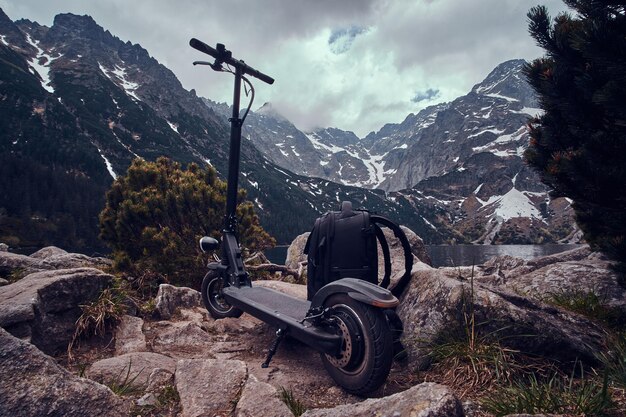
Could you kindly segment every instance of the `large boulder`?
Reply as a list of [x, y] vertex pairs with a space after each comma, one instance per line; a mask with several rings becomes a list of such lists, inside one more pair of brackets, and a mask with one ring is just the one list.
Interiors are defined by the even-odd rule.
[[6, 251], [0, 251], [0, 277], [6, 277], [12, 274], [16, 274], [21, 276], [25, 276], [31, 273], [44, 270], [81, 268], [81, 267], [103, 268], [111, 265], [111, 260], [105, 258], [97, 257], [93, 258], [82, 254], [74, 253], [69, 253], [62, 249], [53, 246], [49, 246], [41, 249], [29, 256], [13, 253]]
[[288, 248], [287, 253], [285, 264], [288, 268], [296, 270], [300, 269], [300, 263], [307, 263], [307, 255], [303, 252], [310, 232], [305, 232], [294, 239]]
[[153, 351], [162, 353], [177, 358], [204, 358], [211, 357], [210, 350], [213, 340], [209, 334], [196, 322], [182, 321], [184, 322], [173, 322], [164, 321], [153, 324], [151, 331], [154, 335], [152, 342], [152, 347]]
[[130, 405], [117, 396], [108, 388], [93, 381], [78, 377], [57, 365], [52, 358], [44, 354], [32, 345], [16, 338], [0, 328], [0, 399], [0, 414], [8, 416], [61, 416], [74, 417], [90, 415], [95, 416], [129, 416]]
[[103, 383], [109, 384], [114, 383], [120, 385], [125, 383], [134, 388], [141, 389], [145, 389], [148, 385], [150, 376], [156, 369], [164, 369], [173, 374], [176, 368], [176, 361], [169, 357], [161, 354], [150, 352], [134, 352], [100, 360], [92, 364], [86, 371], [86, 376], [90, 379]]
[[477, 278], [480, 282], [488, 283], [539, 300], [548, 300], [552, 297], [564, 294], [595, 294], [601, 303], [608, 306], [622, 308], [626, 307], [626, 289], [619, 285], [617, 275], [611, 268], [611, 262], [601, 254], [590, 252], [588, 245], [584, 247], [561, 253], [531, 260], [525, 260], [508, 256], [494, 258], [487, 262], [481, 269], [484, 276]]
[[175, 377], [176, 388], [180, 397], [182, 408], [181, 417], [222, 416], [232, 415], [236, 404], [247, 377], [247, 367], [245, 363], [239, 360], [189, 359], [184, 359], [177, 362]]
[[82, 313], [79, 306], [97, 298], [103, 289], [111, 285], [114, 277], [95, 268], [78, 268], [75, 269], [49, 270], [33, 273], [10, 285], [0, 287], [0, 325], [14, 335], [30, 341], [45, 353], [53, 354], [67, 347], [75, 331], [75, 322]]
[[358, 417], [383, 416], [405, 416], [428, 417], [460, 417], [464, 416], [461, 404], [448, 387], [433, 383], [422, 383], [402, 392], [381, 398], [372, 398], [359, 403], [342, 405], [327, 409], [315, 409], [304, 412], [301, 417], [341, 417], [345, 416]]
[[596, 363], [595, 354], [604, 343], [604, 331], [588, 319], [568, 312], [501, 288], [471, 279], [471, 270], [452, 268], [433, 269], [421, 264], [414, 273], [410, 285], [403, 295], [397, 311], [404, 324], [403, 342], [409, 354], [410, 364], [416, 368], [422, 367], [429, 352], [429, 346], [443, 336], [456, 329], [463, 330], [466, 315], [474, 314], [474, 322], [481, 324], [476, 328], [480, 335], [497, 335], [502, 345], [531, 354], [537, 354], [566, 363], [577, 360], [589, 363]]

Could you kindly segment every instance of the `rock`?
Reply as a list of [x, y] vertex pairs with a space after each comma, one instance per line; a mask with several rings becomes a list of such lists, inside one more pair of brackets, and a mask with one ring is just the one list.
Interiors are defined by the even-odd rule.
[[245, 385], [240, 398], [235, 409], [235, 417], [293, 417], [293, 413], [289, 409], [285, 403], [280, 399], [276, 390], [272, 385], [259, 381], [254, 375], [250, 375]]
[[591, 293], [595, 294], [603, 305], [621, 308], [626, 307], [626, 289], [619, 285], [617, 275], [611, 268], [610, 262], [594, 253], [590, 253], [587, 247], [577, 250], [525, 262], [510, 270], [499, 269], [499, 275], [496, 279], [493, 276], [479, 279], [484, 282], [489, 282], [514, 292], [526, 295], [541, 301], [554, 295], [565, 294], [574, 294], [585, 295]]
[[0, 278], [0, 286], [4, 286], [9, 284], [9, 281], [3, 278]]
[[185, 287], [177, 287], [167, 284], [160, 284], [156, 299], [156, 309], [162, 319], [167, 320], [173, 316], [178, 308], [184, 308], [203, 307], [201, 295], [198, 291]]
[[8, 245], [4, 243], [0, 243], [0, 252], [8, 252], [9, 247]]
[[32, 345], [14, 337], [4, 330], [0, 328], [0, 400], [0, 414], [10, 416], [60, 416], [75, 417], [88, 415], [97, 416], [129, 416], [130, 405], [114, 394], [108, 388], [93, 381], [75, 376], [55, 363], [51, 357], [47, 356]]
[[154, 393], [150, 392], [144, 395], [135, 401], [135, 404], [140, 407], [151, 406], [153, 406], [157, 404], [158, 400], [157, 396]]
[[592, 254], [589, 247], [585, 245], [583, 247], [543, 257], [528, 260], [508, 255], [503, 255], [492, 258], [483, 265], [479, 267], [479, 274], [485, 276], [494, 275], [502, 278], [502, 282], [511, 277], [515, 277], [520, 276], [549, 265], [570, 261], [578, 261], [586, 258]]
[[304, 248], [310, 232], [305, 232], [294, 239], [288, 248], [286, 257], [285, 266], [292, 269], [298, 270], [300, 267], [300, 263], [307, 261], [307, 255], [304, 254]]
[[25, 276], [31, 273], [43, 270], [52, 269], [50, 266], [44, 264], [42, 260], [19, 254], [8, 252], [0, 251], [0, 276], [7, 277], [12, 274], [17, 273], [23, 276]]
[[68, 252], [55, 246], [49, 246], [41, 249], [29, 255], [31, 258], [38, 259], [45, 259], [54, 256], [60, 256], [68, 254]]
[[343, 405], [328, 409], [316, 409], [306, 411], [301, 417], [340, 417], [347, 416], [356, 417], [385, 416], [448, 417], [463, 417], [463, 410], [461, 404], [448, 387], [433, 383], [422, 383], [402, 392], [385, 397], [368, 399], [360, 403]]
[[179, 361], [176, 366], [175, 380], [176, 388], [180, 397], [182, 408], [181, 417], [222, 416], [231, 416], [247, 375], [247, 368], [245, 363], [237, 360], [185, 359]]
[[564, 364], [577, 359], [593, 365], [596, 361], [595, 354], [604, 342], [604, 331], [589, 320], [506, 290], [475, 281], [473, 287], [473, 300], [471, 296], [472, 289], [467, 277], [458, 277], [459, 272], [456, 268], [421, 269], [414, 273], [409, 287], [402, 296], [397, 312], [404, 324], [403, 342], [409, 354], [410, 367], [421, 368], [429, 351], [427, 346], [439, 337], [456, 329], [463, 330], [464, 312], [468, 315], [472, 304], [476, 323], [482, 323], [478, 329], [479, 335], [496, 334], [502, 345], [531, 354], [536, 354], [557, 360]]
[[152, 351], [159, 352], [177, 358], [202, 358], [211, 357], [209, 352], [213, 341], [210, 335], [205, 331], [195, 322], [161, 322], [154, 325], [153, 329], [156, 336], [152, 342]]
[[17, 337], [29, 339], [33, 344], [46, 353], [52, 354], [66, 348], [74, 333], [76, 321], [81, 313], [80, 305], [96, 299], [103, 289], [111, 285], [113, 277], [97, 269], [89, 268], [78, 268], [53, 271], [43, 271], [31, 274], [24, 278], [10, 285], [0, 287], [0, 326], [4, 328]]
[[118, 356], [127, 353], [134, 352], [147, 351], [146, 338], [142, 331], [143, 327], [143, 319], [127, 315], [123, 315], [115, 330], [115, 354]]
[[110, 259], [99, 257], [90, 257], [86, 255], [77, 253], [69, 253], [64, 250], [54, 246], [48, 246], [37, 251], [29, 256], [30, 258], [43, 260], [42, 264], [48, 268], [44, 269], [63, 269], [85, 267], [103, 268], [112, 265], [112, 261]]
[[106, 258], [99, 257], [93, 258], [82, 254], [68, 253], [67, 254], [57, 255], [49, 257], [43, 260], [43, 264], [50, 267], [52, 269], [60, 269], [84, 267], [104, 268], [112, 266], [112, 261]]
[[174, 385], [174, 373], [162, 368], [158, 368], [153, 370], [149, 376], [148, 381], [146, 392], [153, 393], [158, 393], [162, 391], [165, 387]]
[[170, 357], [156, 353], [150, 352], [134, 352], [97, 361], [89, 367], [86, 373], [87, 377], [98, 382], [107, 383], [113, 382], [119, 384], [127, 383], [134, 388], [145, 389], [148, 385], [150, 376], [155, 369], [164, 369], [174, 374], [176, 367], [176, 361]]

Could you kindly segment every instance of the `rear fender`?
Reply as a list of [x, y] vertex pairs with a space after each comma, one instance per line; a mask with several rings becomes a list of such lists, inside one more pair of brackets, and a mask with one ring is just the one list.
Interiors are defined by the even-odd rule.
[[311, 303], [311, 309], [323, 306], [326, 299], [335, 294], [340, 293], [344, 293], [355, 300], [375, 307], [387, 309], [396, 307], [399, 303], [398, 299], [388, 290], [366, 281], [360, 279], [350, 278], [344, 278], [330, 283], [321, 288], [314, 296]]

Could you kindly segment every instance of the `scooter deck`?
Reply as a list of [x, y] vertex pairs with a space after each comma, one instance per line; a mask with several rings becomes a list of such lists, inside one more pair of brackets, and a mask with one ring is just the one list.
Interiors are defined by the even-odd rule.
[[278, 291], [263, 287], [242, 287], [237, 290], [238, 297], [244, 302], [244, 299], [258, 303], [262, 305], [268, 309], [273, 310], [277, 313], [288, 316], [296, 320], [303, 320], [310, 307], [310, 302], [305, 300], [299, 299]]
[[342, 338], [334, 332], [330, 332], [309, 323], [303, 320], [310, 307], [310, 302], [264, 287], [253, 287], [243, 286], [238, 288], [231, 286], [223, 288], [223, 295], [228, 303], [255, 317], [273, 326], [287, 330], [291, 336], [305, 343], [319, 351], [335, 355], [341, 344]]

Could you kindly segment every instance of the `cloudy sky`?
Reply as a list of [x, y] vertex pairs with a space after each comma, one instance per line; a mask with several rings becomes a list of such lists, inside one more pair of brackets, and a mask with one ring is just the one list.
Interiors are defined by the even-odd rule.
[[257, 97], [253, 109], [268, 101], [301, 129], [330, 126], [353, 131], [361, 137], [387, 123], [399, 123], [410, 113], [433, 104], [451, 100], [466, 93], [499, 63], [512, 58], [533, 59], [543, 54], [528, 34], [526, 13], [535, 4], [545, 4], [553, 16], [566, 9], [561, 0], [193, 0], [98, 0], [0, 0], [0, 6], [11, 19], [26, 18], [51, 27], [55, 14], [67, 12], [90, 15], [103, 27], [123, 40], [141, 44], [154, 57], [173, 71], [187, 89], [195, 88], [198, 94], [219, 101], [232, 102], [232, 79], [224, 74], [215, 73], [206, 67], [193, 67], [190, 62], [208, 58], [188, 46], [189, 38], [195, 37], [209, 44], [224, 43], [234, 56], [276, 79], [272, 87], [256, 81]]

